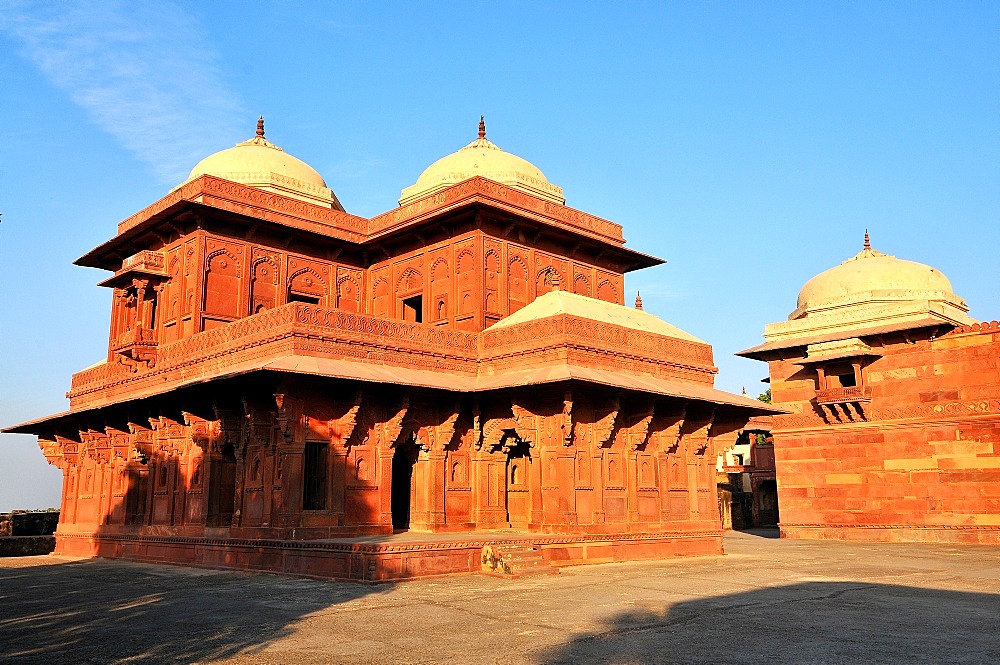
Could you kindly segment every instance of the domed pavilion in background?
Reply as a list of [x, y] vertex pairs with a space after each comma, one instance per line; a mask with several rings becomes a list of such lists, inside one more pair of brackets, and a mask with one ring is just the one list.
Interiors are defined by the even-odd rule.
[[714, 472], [717, 446], [731, 446], [750, 417], [775, 411], [758, 401], [715, 390], [712, 346], [650, 314], [624, 305], [624, 273], [663, 262], [625, 247], [620, 225], [571, 208], [538, 168], [488, 142], [482, 122], [475, 142], [431, 165], [400, 198], [400, 207], [370, 219], [348, 214], [318, 172], [265, 139], [262, 119], [255, 138], [208, 157], [174, 191], [119, 224], [117, 235], [76, 262], [114, 272], [101, 284], [114, 290], [107, 358], [72, 376], [69, 411], [7, 429], [37, 435], [45, 456], [65, 474], [56, 552], [287, 572], [342, 579], [384, 580], [486, 569], [512, 574], [562, 564], [722, 552]]
[[861, 253], [809, 280], [799, 294], [797, 307], [786, 321], [765, 326], [765, 343], [737, 354], [769, 362], [772, 404], [792, 413], [772, 419], [782, 536], [805, 538], [823, 538], [1000, 543], [1000, 328], [996, 321], [977, 324], [945, 275], [929, 266], [895, 258], [872, 249], [867, 232]]

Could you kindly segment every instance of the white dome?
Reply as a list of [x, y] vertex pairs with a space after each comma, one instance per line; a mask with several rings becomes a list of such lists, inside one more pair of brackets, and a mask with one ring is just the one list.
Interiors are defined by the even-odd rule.
[[930, 266], [884, 254], [872, 248], [866, 232], [864, 249], [853, 257], [809, 280], [800, 291], [796, 309], [789, 318], [794, 320], [818, 311], [874, 302], [926, 300], [951, 302], [968, 310], [965, 302], [954, 293], [951, 283], [944, 274]]
[[436, 161], [421, 173], [415, 184], [402, 190], [399, 204], [404, 205], [473, 177], [480, 176], [561, 205], [566, 204], [562, 189], [550, 183], [538, 168], [526, 160], [511, 153], [506, 152], [485, 138], [485, 123], [481, 117], [478, 138], [467, 146]]
[[203, 175], [210, 175], [317, 204], [343, 210], [334, 193], [327, 187], [324, 179], [315, 169], [265, 139], [262, 116], [258, 121], [257, 133], [254, 138], [208, 156], [200, 161], [190, 172], [188, 181]]

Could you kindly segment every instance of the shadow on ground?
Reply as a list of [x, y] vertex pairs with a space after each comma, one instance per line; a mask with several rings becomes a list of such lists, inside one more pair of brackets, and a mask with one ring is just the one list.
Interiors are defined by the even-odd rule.
[[290, 625], [309, 613], [363, 596], [388, 592], [393, 585], [374, 586], [349, 583], [331, 583], [269, 575], [191, 569], [94, 560], [0, 569], [0, 663], [29, 663], [196, 662], [220, 659], [258, 650], [292, 632]]
[[598, 663], [616, 665], [639, 663], [847, 663], [893, 662], [974, 663], [997, 662], [1000, 652], [1000, 595], [934, 590], [891, 585], [844, 582], [810, 582], [673, 604], [664, 614], [642, 610], [620, 613], [598, 630], [577, 636], [566, 644], [537, 654], [540, 663]]
[[745, 534], [768, 539], [776, 539], [780, 538], [780, 531], [778, 528], [764, 527], [757, 527], [759, 528], [740, 529], [739, 532]]

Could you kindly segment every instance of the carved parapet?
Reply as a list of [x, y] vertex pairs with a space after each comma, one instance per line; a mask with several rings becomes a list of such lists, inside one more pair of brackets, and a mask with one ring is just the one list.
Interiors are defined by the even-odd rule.
[[872, 392], [871, 387], [859, 386], [844, 387], [830, 388], [817, 391], [815, 400], [817, 404], [823, 406], [837, 404], [862, 403], [871, 402]]
[[147, 250], [143, 250], [130, 256], [123, 260], [121, 269], [115, 275], [120, 275], [131, 272], [159, 276], [165, 276], [165, 258], [162, 252]]

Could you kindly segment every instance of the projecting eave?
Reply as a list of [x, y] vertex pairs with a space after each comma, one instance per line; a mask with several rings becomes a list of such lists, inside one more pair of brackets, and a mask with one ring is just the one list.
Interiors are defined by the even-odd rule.
[[625, 272], [662, 264], [662, 259], [626, 248], [621, 225], [585, 212], [552, 202], [488, 179], [477, 176], [434, 192], [400, 207], [370, 218], [369, 241], [376, 242], [404, 233], [408, 233], [423, 224], [439, 218], [443, 215], [478, 205], [503, 213], [563, 236], [596, 244], [606, 254], [626, 266]]
[[95, 248], [75, 261], [76, 265], [111, 270], [120, 268], [122, 259], [142, 249], [148, 249], [143, 239], [160, 223], [180, 214], [186, 209], [200, 206], [305, 233], [360, 244], [366, 240], [369, 220], [334, 209], [208, 175], [203, 175], [185, 183], [159, 200], [118, 224], [116, 236]]
[[949, 329], [955, 326], [954, 322], [935, 317], [927, 317], [916, 321], [908, 321], [878, 326], [872, 326], [785, 339], [773, 340], [765, 343], [736, 353], [735, 355], [763, 361], [769, 360], [773, 355], [779, 352], [794, 349], [803, 349], [811, 344], [855, 338], [862, 338], [910, 330], [933, 327], [942, 327]]

